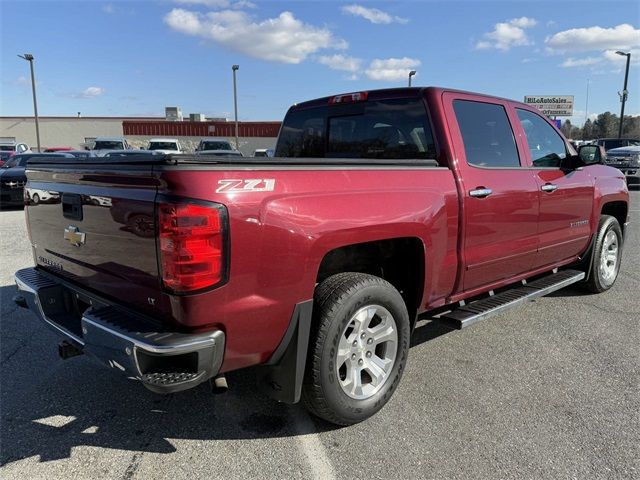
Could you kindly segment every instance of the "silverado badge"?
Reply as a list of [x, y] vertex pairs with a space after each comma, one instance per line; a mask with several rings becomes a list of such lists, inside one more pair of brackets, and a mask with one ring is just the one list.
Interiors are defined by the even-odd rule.
[[77, 226], [69, 225], [64, 231], [64, 239], [68, 241], [73, 245], [77, 247], [81, 246], [85, 244], [85, 233], [80, 232]]

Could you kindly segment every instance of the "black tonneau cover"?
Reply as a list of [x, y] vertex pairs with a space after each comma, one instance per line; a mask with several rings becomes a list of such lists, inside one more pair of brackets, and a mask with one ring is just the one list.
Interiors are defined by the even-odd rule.
[[205, 164], [220, 165], [254, 165], [277, 166], [305, 165], [320, 166], [330, 165], [361, 166], [371, 165], [398, 166], [416, 166], [439, 167], [438, 161], [430, 159], [382, 159], [360, 158], [309, 158], [293, 157], [289, 158], [255, 157], [246, 157], [232, 156], [224, 157], [212, 155], [174, 154], [161, 154], [155, 155], [141, 154], [124, 156], [79, 158], [73, 157], [38, 157], [28, 161], [28, 166], [50, 166], [71, 167], [89, 165], [167, 165], [196, 164], [201, 165]]

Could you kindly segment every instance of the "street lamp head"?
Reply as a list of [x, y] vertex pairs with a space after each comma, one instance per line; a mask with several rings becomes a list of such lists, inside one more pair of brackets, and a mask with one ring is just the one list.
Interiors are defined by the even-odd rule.
[[31, 54], [26, 53], [22, 55], [18, 55], [19, 57], [24, 59], [28, 61], [32, 61], [34, 58], [32, 54]]
[[409, 75], [410, 77], [415, 75], [417, 72], [415, 70], [411, 70], [409, 73]]
[[626, 53], [621, 51], [616, 51], [615, 53], [619, 55], [624, 56], [630, 55], [630, 53]]
[[235, 71], [239, 69], [239, 65], [232, 65], [232, 70]]

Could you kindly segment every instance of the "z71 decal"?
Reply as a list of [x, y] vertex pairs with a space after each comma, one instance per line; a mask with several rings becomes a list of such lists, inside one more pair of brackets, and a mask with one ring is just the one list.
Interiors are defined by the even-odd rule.
[[273, 191], [275, 186], [275, 179], [226, 179], [224, 180], [219, 180], [218, 183], [219, 186], [215, 192], [219, 193], [264, 192], [269, 191]]

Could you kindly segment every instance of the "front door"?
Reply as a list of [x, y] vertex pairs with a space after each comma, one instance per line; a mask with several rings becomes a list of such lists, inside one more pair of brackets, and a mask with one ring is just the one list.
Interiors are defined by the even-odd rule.
[[538, 186], [531, 170], [526, 167], [525, 160], [520, 158], [512, 126], [513, 114], [507, 102], [457, 93], [446, 93], [444, 99], [455, 155], [455, 163], [461, 183], [463, 220], [462, 231], [463, 290], [468, 291], [532, 270], [538, 246], [537, 236], [539, 207]]
[[594, 179], [590, 176], [588, 167], [568, 170], [561, 168], [561, 163], [569, 153], [563, 138], [548, 121], [535, 112], [522, 108], [515, 108], [520, 123], [516, 128], [521, 128], [528, 148], [528, 152], [536, 181], [539, 189], [540, 208], [539, 219], [539, 245], [534, 267], [544, 267], [577, 256], [585, 251], [590, 240], [591, 233], [597, 226], [591, 226], [594, 191]]

